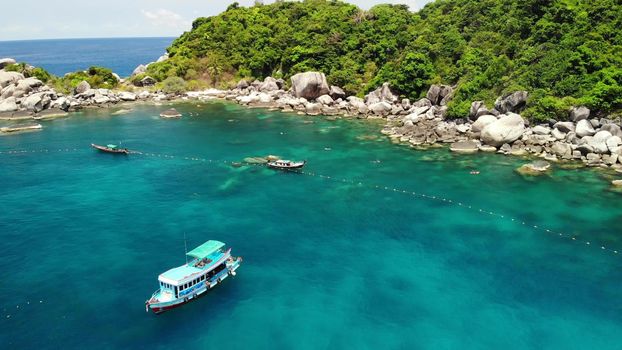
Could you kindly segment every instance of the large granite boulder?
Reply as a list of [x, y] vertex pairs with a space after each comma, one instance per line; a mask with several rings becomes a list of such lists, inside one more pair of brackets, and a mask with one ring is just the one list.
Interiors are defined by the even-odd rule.
[[23, 74], [16, 72], [9, 72], [1, 70], [0, 71], [0, 88], [4, 88], [9, 85], [11, 84], [18, 83], [18, 81], [25, 79], [24, 78]]
[[80, 94], [84, 93], [88, 90], [92, 88], [91, 87], [89, 83], [85, 81], [83, 81], [79, 83], [74, 90], [75, 95], [76, 94]]
[[453, 95], [453, 89], [451, 86], [443, 85], [431, 85], [428, 91], [426, 96], [429, 101], [434, 105], [446, 105], [449, 101]]
[[528, 96], [528, 91], [517, 91], [515, 92], [498, 98], [495, 102], [495, 109], [502, 113], [513, 112], [517, 112], [521, 110], [526, 104]]
[[521, 116], [510, 112], [509, 114], [503, 115], [497, 120], [485, 126], [481, 133], [481, 140], [487, 144], [498, 147], [504, 144], [510, 144], [519, 139], [523, 134], [525, 130], [525, 122]]
[[388, 115], [391, 112], [392, 108], [391, 104], [387, 102], [382, 101], [369, 105], [369, 110], [373, 113], [377, 115], [384, 116]]
[[344, 90], [337, 86], [334, 86], [334, 85], [330, 87], [330, 91], [329, 94], [332, 99], [337, 100], [337, 99], [342, 98], [342, 99], [346, 97]]
[[548, 161], [538, 160], [531, 163], [525, 164], [518, 168], [517, 172], [523, 175], [539, 175], [549, 170], [551, 165]]
[[325, 76], [323, 73], [315, 72], [305, 72], [303, 73], [299, 73], [291, 77], [292, 89], [295, 96], [299, 98], [302, 97], [311, 100], [315, 99], [318, 97], [329, 93], [330, 89]]
[[484, 115], [477, 118], [477, 120], [472, 124], [471, 129], [471, 131], [476, 132], [480, 132], [488, 125], [498, 120], [496, 116], [490, 115]]
[[564, 133], [573, 132], [575, 131], [575, 127], [574, 123], [570, 122], [558, 122], [554, 124], [553, 127]]
[[9, 112], [16, 111], [18, 108], [15, 97], [12, 96], [0, 101], [0, 112]]
[[587, 119], [583, 119], [578, 122], [576, 126], [575, 132], [578, 137], [593, 136], [596, 132], [593, 127], [591, 123]]
[[135, 93], [129, 92], [121, 92], [118, 96], [121, 100], [126, 101], [136, 101], [137, 97]]
[[620, 126], [617, 125], [612, 123], [606, 123], [608, 124], [604, 124], [601, 128], [601, 130], [609, 131], [612, 135], [622, 137], [622, 131], [620, 127]]
[[316, 102], [320, 103], [324, 105], [329, 106], [333, 104], [334, 102], [334, 100], [328, 95], [322, 95], [316, 99]]
[[474, 120], [476, 120], [478, 111], [482, 108], [486, 106], [485, 105], [483, 101], [473, 101], [470, 108], [469, 113], [469, 119]]
[[393, 93], [390, 88], [390, 84], [386, 82], [382, 84], [382, 86], [371, 92], [365, 96], [366, 103], [370, 106], [377, 103], [382, 102], [393, 103], [398, 100], [398, 96]]
[[12, 58], [1, 58], [0, 61], [0, 69], [2, 69], [7, 66], [16, 63], [16, 60]]
[[574, 122], [577, 122], [581, 120], [588, 119], [589, 115], [590, 115], [590, 111], [587, 107], [581, 106], [579, 107], [574, 107], [570, 110], [569, 119]]
[[259, 90], [263, 92], [267, 92], [280, 90], [279, 89], [279, 87], [277, 83], [275, 78], [271, 77], [267, 77], [263, 80], [265, 81], [260, 85]]
[[141, 64], [135, 68], [132, 73], [132, 76], [134, 76], [145, 73], [147, 68], [145, 65]]
[[43, 85], [43, 82], [33, 77], [31, 77], [19, 81], [13, 93], [13, 97], [19, 98], [24, 96], [31, 92], [34, 89]]
[[242, 79], [237, 83], [236, 88], [241, 89], [241, 90], [244, 89], [248, 88], [250, 85], [248, 81], [244, 79]]
[[4, 88], [0, 88], [0, 100], [5, 99], [13, 95], [15, 91], [16, 85], [12, 84], [10, 84]]
[[22, 107], [30, 111], [38, 112], [46, 108], [50, 104], [51, 100], [49, 96], [46, 92], [41, 92], [32, 94], [26, 98], [22, 101]]

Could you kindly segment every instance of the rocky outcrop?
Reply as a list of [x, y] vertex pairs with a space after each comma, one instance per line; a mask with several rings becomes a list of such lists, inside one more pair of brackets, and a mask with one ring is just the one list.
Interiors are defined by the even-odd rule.
[[12, 58], [1, 58], [0, 61], [0, 69], [2, 69], [5, 67], [9, 65], [15, 64], [16, 62], [16, 60]]
[[306, 72], [304, 73], [298, 73], [291, 77], [292, 89], [295, 96], [299, 98], [302, 97], [309, 100], [313, 100], [322, 95], [329, 94], [330, 89], [325, 76], [323, 73], [315, 72]]
[[522, 137], [525, 130], [525, 122], [521, 116], [510, 112], [508, 115], [503, 115], [496, 121], [485, 126], [481, 133], [481, 140], [486, 144], [498, 147], [504, 144], [510, 144]]
[[143, 87], [148, 86], [152, 86], [156, 84], [157, 82], [155, 79], [149, 76], [147, 76], [143, 78], [139, 81], [141, 87], [142, 85]]
[[527, 101], [528, 95], [528, 91], [517, 91], [511, 94], [498, 98], [495, 102], [495, 109], [503, 114], [509, 112], [518, 112], [525, 107]]
[[0, 101], [0, 112], [10, 112], [17, 111], [18, 107], [16, 103], [16, 98], [12, 96]]
[[518, 168], [516, 171], [523, 175], [539, 175], [546, 172], [550, 169], [551, 165], [550, 163], [546, 161], [539, 160], [531, 163], [525, 164]]
[[120, 92], [118, 96], [121, 100], [126, 101], [136, 101], [137, 99], [137, 97], [135, 93], [129, 92]]
[[271, 77], [266, 77], [261, 85], [260, 84], [259, 90], [263, 92], [267, 92], [280, 90], [279, 89], [279, 87], [277, 83], [276, 79], [275, 79]]
[[24, 79], [24, 78], [23, 74], [15, 72], [8, 72], [1, 70], [0, 71], [0, 88], [4, 88], [11, 84], [17, 84], [17, 82]]
[[385, 102], [391, 104], [398, 100], [398, 96], [394, 94], [391, 90], [389, 83], [385, 82], [382, 86], [371, 92], [365, 96], [365, 101], [367, 105], [371, 105], [376, 104], [380, 102]]

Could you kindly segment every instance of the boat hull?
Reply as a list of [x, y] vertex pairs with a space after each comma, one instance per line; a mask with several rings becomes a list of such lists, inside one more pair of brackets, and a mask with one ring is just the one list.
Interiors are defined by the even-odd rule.
[[91, 144], [92, 147], [102, 152], [116, 154], [129, 154], [129, 151], [126, 149], [112, 149], [107, 147], [94, 144]]
[[273, 169], [284, 170], [291, 170], [300, 169], [304, 167], [306, 163], [307, 162], [304, 162], [300, 163], [296, 163], [288, 166], [284, 166], [270, 163], [267, 164], [268, 167]]
[[240, 260], [237, 260], [234, 264], [215, 276], [212, 282], [199, 289], [192, 294], [186, 295], [185, 297], [165, 302], [153, 302], [151, 299], [146, 302], [147, 311], [151, 310], [154, 314], [160, 314], [188, 303], [208, 293], [205, 293], [216, 286], [224, 281], [228, 276], [235, 276], [235, 271], [240, 267]]

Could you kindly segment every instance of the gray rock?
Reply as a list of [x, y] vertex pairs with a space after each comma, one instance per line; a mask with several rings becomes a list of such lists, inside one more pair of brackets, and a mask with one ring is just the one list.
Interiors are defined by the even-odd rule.
[[540, 173], [546, 172], [550, 169], [551, 165], [548, 161], [538, 160], [527, 164], [525, 164], [517, 169], [518, 172], [525, 175], [537, 175]]
[[153, 78], [149, 76], [147, 76], [140, 80], [140, 86], [151, 86], [156, 84], [156, 80]]
[[70, 101], [65, 97], [59, 97], [59, 98], [53, 101], [52, 102], [50, 106], [52, 108], [57, 108], [66, 111], [69, 109], [70, 105]]
[[237, 83], [236, 87], [239, 89], [245, 89], [249, 87], [250, 85], [248, 81], [244, 79], [242, 79]]
[[558, 140], [564, 140], [566, 136], [566, 133], [563, 132], [556, 128], [553, 128], [551, 132], [552, 137], [553, 137]]
[[137, 98], [136, 94], [135, 94], [131, 92], [121, 92], [118, 96], [121, 100], [126, 101], [135, 101]]
[[601, 162], [601, 156], [597, 154], [593, 153], [589, 153], [586, 155], [587, 163], [591, 165], [595, 165]]
[[9, 65], [15, 64], [16, 62], [16, 60], [12, 58], [1, 58], [0, 61], [0, 69], [2, 69], [5, 67]]
[[79, 83], [74, 90], [74, 93], [77, 94], [82, 94], [91, 89], [89, 82], [83, 81]]
[[472, 124], [471, 129], [474, 132], [480, 132], [488, 125], [498, 120], [496, 116], [490, 115], [485, 115], [480, 117]]
[[445, 105], [451, 98], [453, 94], [453, 90], [450, 86], [444, 85], [438, 85], [434, 84], [436, 85], [431, 85], [427, 93], [426, 98], [430, 101], [432, 105]]
[[5, 99], [11, 96], [13, 96], [14, 93], [17, 85], [11, 84], [2, 89], [0, 89], [1, 90], [0, 95], [0, 100]]
[[463, 154], [470, 154], [477, 153], [479, 150], [479, 146], [476, 142], [470, 141], [459, 141], [461, 142], [456, 142], [451, 144], [450, 147], [450, 151]]
[[617, 125], [612, 123], [607, 123], [609, 124], [603, 124], [601, 128], [601, 130], [609, 131], [612, 135], [620, 137], [622, 137], [622, 131], [620, 127], [620, 126]]
[[132, 73], [132, 76], [134, 76], [145, 73], [147, 68], [145, 65], [141, 64], [134, 69]]
[[534, 134], [539, 135], [548, 135], [551, 133], [551, 129], [549, 127], [540, 125], [538, 125], [532, 128]]
[[495, 109], [502, 113], [512, 112], [516, 112], [521, 110], [526, 104], [528, 96], [528, 91], [515, 91], [517, 92], [498, 98], [495, 102]]
[[575, 131], [578, 137], [592, 136], [596, 133], [593, 127], [589, 121], [585, 119], [578, 121]]
[[329, 106], [333, 104], [334, 102], [334, 100], [328, 95], [322, 95], [316, 99], [316, 102], [320, 103], [324, 105]]
[[0, 101], [0, 112], [12, 112], [17, 110], [18, 108], [15, 97], [12, 96]]
[[412, 108], [419, 107], [428, 107], [428, 108], [432, 107], [432, 104], [430, 100], [426, 98], [421, 98], [423, 99], [418, 100], [412, 104]]
[[305, 106], [305, 110], [308, 115], [319, 115], [321, 112], [321, 108], [322, 108], [321, 104], [317, 103], [307, 103]]
[[605, 141], [605, 142], [608, 148], [611, 153], [614, 153], [614, 149], [615, 151], [621, 144], [622, 146], [622, 138], [621, 138], [618, 136], [613, 136], [609, 138]]
[[573, 132], [575, 131], [575, 127], [574, 123], [570, 122], [558, 122], [554, 124], [554, 128], [555, 128], [564, 133]]
[[572, 148], [569, 144], [562, 142], [554, 142], [551, 147], [551, 152], [558, 156], [562, 158], [568, 159], [568, 158], [572, 157]]
[[371, 105], [369, 105], [369, 110], [373, 113], [377, 115], [384, 116], [388, 115], [391, 112], [392, 108], [391, 104], [387, 102], [381, 101], [382, 102], [378, 102]]
[[392, 93], [389, 83], [384, 82], [382, 86], [371, 92], [365, 96], [365, 100], [366, 104], [370, 106], [379, 102], [384, 102], [393, 103], [397, 101], [398, 97]]
[[495, 146], [499, 146], [511, 143], [519, 139], [523, 134], [525, 130], [525, 122], [521, 116], [513, 113], [510, 113], [502, 117], [494, 122], [487, 125], [481, 132], [481, 138], [484, 143]]
[[485, 106], [483, 101], [476, 101], [472, 102], [469, 112], [469, 118], [472, 120], [477, 120], [477, 114], [480, 109]]
[[50, 104], [51, 100], [48, 94], [44, 92], [40, 92], [38, 93], [32, 94], [24, 99], [21, 106], [30, 111], [38, 112], [46, 108]]
[[0, 71], [0, 88], [4, 88], [9, 85], [11, 84], [18, 83], [18, 81], [25, 79], [24, 78], [23, 74], [16, 72], [8, 72], [1, 70]]
[[310, 100], [315, 99], [318, 97], [329, 93], [330, 89], [325, 76], [323, 73], [315, 72], [305, 72], [303, 73], [299, 73], [291, 77], [291, 80], [293, 92], [296, 97], [303, 97]]
[[346, 96], [344, 90], [337, 86], [334, 86], [334, 85], [330, 87], [330, 91], [329, 94], [332, 99], [336, 100], [340, 98], [345, 98]]
[[267, 92], [280, 90], [279, 89], [277, 82], [276, 84], [276, 79], [271, 77], [267, 77], [263, 80], [265, 81], [260, 85], [259, 90], [263, 92]]
[[590, 110], [586, 107], [582, 106], [578, 107], [575, 107], [571, 108], [569, 118], [571, 121], [576, 122], [583, 120], [588, 118], [590, 114]]
[[401, 102], [401, 105], [404, 110], [409, 110], [411, 107], [411, 103], [409, 99], [407, 98], [403, 98]]
[[156, 62], [157, 63], [163, 62], [169, 59], [169, 57], [168, 53], [167, 53], [163, 55], [158, 58]]
[[171, 108], [160, 113], [160, 117], [165, 118], [181, 118], [182, 116], [183, 115], [174, 108]]

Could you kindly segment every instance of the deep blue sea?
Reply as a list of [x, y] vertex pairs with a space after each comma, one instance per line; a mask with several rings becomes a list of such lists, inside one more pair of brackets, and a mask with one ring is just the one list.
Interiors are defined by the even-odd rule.
[[35, 66], [39, 66], [56, 75], [61, 76], [67, 73], [87, 69], [92, 66], [102, 66], [110, 69], [122, 77], [128, 77], [139, 64], [145, 64], [156, 60], [166, 52], [166, 48], [171, 44], [174, 38], [102, 38], [100, 39], [64, 39], [9, 41], [0, 41], [0, 58], [9, 57], [13, 58], [20, 62], [25, 62]]
[[[121, 117], [110, 115], [115, 110], [89, 110], [64, 119], [44, 122], [42, 131], [0, 137], [0, 344], [2, 349], [590, 349], [620, 349], [622, 342], [622, 257], [612, 251], [621, 249], [622, 195], [610, 188], [611, 175], [595, 170], [565, 169], [556, 164], [551, 175], [525, 179], [514, 170], [527, 160], [492, 154], [457, 156], [443, 148], [424, 151], [396, 145], [379, 136], [380, 125], [368, 121], [336, 120], [246, 109], [230, 103], [177, 103], [183, 119], [163, 120], [157, 115], [169, 105], [140, 105]], [[157, 287], [157, 274], [184, 262], [184, 233], [190, 249], [211, 238], [226, 242], [245, 259], [237, 274], [197, 301], [158, 316], [145, 312], [144, 302]], [[257, 166], [234, 167], [228, 162], [270, 154], [309, 161], [303, 173], [284, 173]], [[114, 142], [145, 153], [120, 156], [98, 153], [89, 144]], [[476, 168], [481, 175], [469, 175]]]

